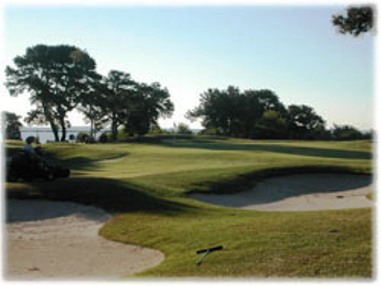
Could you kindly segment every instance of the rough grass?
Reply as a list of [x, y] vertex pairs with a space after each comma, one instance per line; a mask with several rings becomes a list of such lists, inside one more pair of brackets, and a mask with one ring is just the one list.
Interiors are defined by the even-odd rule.
[[[170, 137], [153, 137], [126, 144], [87, 145], [77, 144], [50, 144], [45, 147], [72, 168], [73, 175], [70, 179], [46, 183], [37, 182], [29, 184], [19, 183], [7, 184], [7, 196], [27, 199], [40, 198], [56, 200], [65, 200], [94, 205], [113, 213], [113, 218], [99, 232], [108, 239], [147, 246], [163, 251], [167, 257], [162, 264], [136, 276], [169, 277], [327, 277], [331, 278], [372, 277], [372, 213], [370, 209], [309, 212], [265, 212], [247, 211], [214, 206], [194, 201], [185, 195], [192, 191], [217, 192], [236, 192], [252, 186], [264, 177], [295, 172], [347, 172], [372, 174], [372, 144], [368, 141], [333, 142], [293, 141], [257, 141], [202, 137], [183, 137], [174, 139]], [[216, 245], [224, 245], [224, 250], [210, 254], [201, 266], [196, 266], [197, 259], [196, 250]]]

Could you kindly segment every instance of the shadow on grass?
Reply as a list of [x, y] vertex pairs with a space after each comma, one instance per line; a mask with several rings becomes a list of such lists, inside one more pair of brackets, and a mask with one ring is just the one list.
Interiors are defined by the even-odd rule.
[[35, 182], [16, 188], [9, 187], [6, 193], [7, 199], [31, 199], [61, 201], [67, 201], [101, 208], [110, 213], [144, 212], [159, 213], [171, 215], [190, 210], [189, 206], [175, 202], [156, 197], [135, 187], [115, 180], [100, 178], [83, 178], [79, 177], [49, 182]]
[[182, 139], [176, 140], [163, 140], [159, 143], [167, 147], [178, 148], [195, 148], [220, 151], [260, 151], [285, 154], [290, 155], [308, 156], [343, 159], [372, 159], [372, 153], [364, 151], [321, 148], [312, 147], [290, 146], [277, 143], [263, 144], [254, 142], [249, 144], [241, 144], [236, 142], [232, 143], [220, 141], [204, 139], [200, 141]]
[[316, 194], [312, 199], [316, 200], [323, 198], [323, 194], [334, 194], [329, 197], [330, 201], [335, 203], [339, 206], [343, 203], [342, 199], [346, 197], [352, 197], [355, 195], [344, 193], [347, 191], [363, 188], [370, 186], [372, 182], [372, 177], [368, 175], [336, 174], [319, 173], [317, 174], [301, 174], [269, 178], [262, 182], [250, 190], [233, 194], [190, 194], [191, 197], [208, 203], [239, 208], [246, 207], [250, 207], [282, 201], [286, 199], [298, 197], [305, 195]]
[[[109, 162], [116, 161], [125, 157], [129, 155], [129, 153], [125, 152], [117, 155], [100, 158], [95, 159], [90, 156], [76, 156], [68, 158], [59, 158], [56, 154], [49, 151], [43, 150], [44, 152], [43, 158], [49, 161], [51, 161], [60, 166], [74, 170], [83, 171], [89, 171], [96, 170], [98, 164], [104, 162]], [[9, 147], [9, 146], [5, 149], [7, 158], [10, 158], [14, 156], [23, 152], [23, 149], [19, 147]]]
[[97, 168], [97, 164], [104, 162], [110, 162], [119, 160], [129, 155], [128, 153], [122, 153], [121, 155], [108, 157], [101, 159], [93, 159], [88, 156], [78, 156], [70, 158], [62, 159], [54, 157], [54, 155], [51, 155], [54, 160], [55, 160], [61, 165], [70, 169], [82, 171], [89, 170], [89, 171], [98, 169]]
[[257, 183], [265, 179], [276, 177], [304, 174], [316, 174], [320, 173], [335, 174], [362, 175], [367, 175], [371, 177], [369, 173], [365, 173], [360, 171], [356, 171], [350, 168], [335, 166], [326, 166], [308, 166], [284, 167], [265, 169], [239, 175], [233, 179], [222, 180], [210, 182], [201, 182], [194, 185], [192, 189], [187, 192], [189, 194], [196, 193], [219, 194], [233, 194], [245, 191], [256, 186]]

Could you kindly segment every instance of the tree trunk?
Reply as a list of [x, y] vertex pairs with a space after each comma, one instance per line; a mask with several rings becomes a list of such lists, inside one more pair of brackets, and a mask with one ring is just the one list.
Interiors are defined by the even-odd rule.
[[48, 108], [43, 102], [42, 104], [44, 115], [49, 123], [53, 133], [54, 134], [55, 142], [59, 142], [59, 137], [57, 125], [56, 125], [52, 116], [50, 112], [49, 106]]
[[118, 128], [117, 119], [115, 115], [113, 115], [112, 120], [111, 128], [112, 134], [112, 141], [116, 141], [117, 140], [118, 132]]
[[55, 126], [54, 122], [50, 121], [50, 125], [53, 133], [54, 134], [55, 142], [59, 142], [59, 138], [58, 129], [56, 125]]
[[66, 141], [66, 135], [67, 131], [66, 133], [65, 117], [64, 115], [61, 115], [59, 119], [59, 120], [61, 127], [61, 140], [59, 141], [64, 142]]
[[94, 124], [94, 121], [92, 117], [90, 120], [90, 136], [91, 140], [95, 140]]
[[67, 134], [66, 130], [66, 126], [64, 124], [62, 127], [61, 140], [61, 142], [65, 142], [66, 140], [66, 132]]
[[90, 105], [90, 113], [88, 117], [90, 120], [90, 137], [92, 141], [95, 140], [95, 136], [94, 123], [94, 116], [93, 107], [91, 103]]

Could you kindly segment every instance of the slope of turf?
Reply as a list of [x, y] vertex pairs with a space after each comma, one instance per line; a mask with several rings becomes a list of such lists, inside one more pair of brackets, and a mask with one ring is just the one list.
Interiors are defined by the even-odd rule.
[[[170, 277], [244, 277], [248, 276], [267, 277], [372, 277], [372, 211], [368, 209], [291, 213], [266, 213], [218, 207], [197, 202], [185, 196], [190, 191], [217, 192], [238, 192], [253, 185], [264, 177], [279, 174], [322, 171], [331, 172], [343, 172], [372, 174], [372, 144], [368, 141], [336, 142], [291, 141], [257, 141], [202, 137], [155, 137], [127, 144], [86, 145], [78, 144], [47, 144], [46, 149], [72, 168], [73, 177], [55, 182], [15, 183], [7, 183], [7, 196], [14, 198], [38, 198], [73, 201], [98, 206], [114, 214], [113, 219], [101, 229], [101, 234], [109, 239], [152, 247], [164, 252], [167, 259], [160, 265], [137, 276]], [[201, 266], [196, 266], [197, 249], [223, 244], [224, 250], [210, 254]]]

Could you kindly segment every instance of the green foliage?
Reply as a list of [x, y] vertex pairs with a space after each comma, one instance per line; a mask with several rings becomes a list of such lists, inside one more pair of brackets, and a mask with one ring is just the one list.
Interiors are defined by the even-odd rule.
[[[138, 83], [131, 79], [130, 74], [119, 71], [113, 70], [109, 72], [109, 75], [97, 83], [94, 93], [89, 96], [86, 104], [83, 104], [81, 111], [90, 119], [96, 130], [100, 130], [106, 123], [111, 125], [111, 141], [122, 140], [137, 135], [143, 135], [149, 132], [151, 128], [157, 126], [157, 121], [159, 117], [171, 116], [173, 109], [173, 104], [170, 100], [170, 96], [167, 89], [161, 87], [159, 83], [154, 83], [150, 85], [143, 83]], [[120, 127], [123, 126], [123, 131], [127, 135], [123, 138], [120, 137]]]
[[89, 142], [90, 138], [91, 138], [89, 133], [87, 132], [82, 131], [77, 134], [76, 141], [80, 143], [85, 143]]
[[160, 128], [161, 127], [157, 125], [152, 127], [151, 128], [148, 134], [151, 135], [168, 135], [172, 133], [164, 129]]
[[[122, 128], [120, 129], [119, 129], [117, 133], [117, 137], [118, 141], [125, 141], [130, 137], [127, 131], [123, 128]], [[114, 137], [111, 133], [111, 141], [115, 141]]]
[[127, 115], [131, 109], [131, 98], [135, 88], [136, 83], [131, 79], [130, 74], [114, 70], [111, 70], [106, 78], [103, 78], [102, 80], [100, 93], [103, 99], [99, 103], [102, 114], [105, 119], [104, 121], [111, 124], [111, 128], [112, 140], [115, 141], [118, 136], [118, 129], [123, 123]]
[[261, 118], [257, 121], [256, 126], [256, 135], [258, 138], [275, 139], [287, 138], [287, 125], [286, 121], [278, 111], [270, 110], [264, 112]]
[[226, 90], [210, 89], [201, 95], [200, 104], [193, 110], [188, 112], [187, 116], [191, 119], [200, 118], [205, 129], [212, 129], [217, 130], [220, 135], [245, 138], [282, 139], [302, 138], [303, 139], [319, 139], [327, 137], [324, 120], [310, 107], [305, 105], [290, 105], [287, 110], [284, 105], [280, 102], [278, 96], [270, 90], [249, 90], [242, 92], [237, 88], [229, 86]]
[[18, 114], [4, 111], [2, 114], [2, 119], [5, 129], [5, 139], [17, 140], [21, 140], [21, 134], [20, 127], [22, 127], [22, 123], [20, 121], [21, 116], [16, 115]]
[[217, 136], [222, 135], [222, 132], [217, 128], [206, 128], [200, 131], [200, 135]]
[[157, 120], [161, 117], [170, 117], [174, 109], [173, 104], [170, 99], [170, 94], [166, 88], [162, 88], [159, 83], [155, 82], [150, 85], [142, 83], [136, 85], [136, 91], [132, 94], [131, 101], [131, 108], [124, 121], [125, 130], [127, 131], [130, 136], [147, 134], [151, 128], [158, 125]]
[[347, 15], [342, 15], [340, 14], [332, 16], [332, 21], [333, 25], [337, 27], [339, 32], [343, 34], [348, 33], [356, 37], [371, 30], [374, 25], [373, 6], [361, 6], [359, 7], [349, 7], [346, 11]]
[[104, 132], [100, 135], [99, 140], [100, 143], [105, 143], [113, 141], [111, 140], [112, 136], [111, 132], [107, 131], [105, 132]]
[[202, 125], [207, 129], [217, 129], [221, 135], [228, 136], [246, 138], [254, 138], [256, 134], [255, 126], [257, 122], [262, 116], [264, 112], [271, 110], [275, 110], [282, 113], [284, 109], [283, 105], [279, 102], [278, 98], [271, 90], [248, 90], [242, 93], [238, 88], [230, 86], [225, 90], [210, 89], [201, 95], [199, 106], [193, 110], [188, 112], [187, 117], [191, 119], [202, 118]]
[[358, 130], [355, 128], [351, 126], [347, 125], [342, 126], [334, 125], [332, 132], [333, 135], [336, 140], [358, 140], [363, 139], [364, 135]]
[[[90, 87], [89, 83], [96, 78], [95, 68], [96, 66], [95, 61], [84, 51], [76, 47], [67, 45], [49, 46], [40, 44], [26, 49], [26, 55], [21, 56], [17, 56], [14, 60], [15, 67], [6, 66], [6, 85], [11, 95], [16, 96], [27, 91], [30, 96], [30, 101], [36, 108], [29, 112], [27, 121], [39, 124], [49, 123], [52, 129], [56, 141], [66, 141], [66, 130], [68, 123], [66, 119], [67, 113], [73, 110], [79, 103], [83, 95], [90, 92]], [[60, 139], [58, 132], [59, 126], [63, 132]]]
[[179, 123], [177, 126], [176, 131], [177, 134], [184, 135], [189, 135], [193, 134], [192, 130], [190, 128], [187, 124], [183, 123]]
[[288, 108], [288, 127], [289, 137], [293, 139], [309, 139], [320, 138], [317, 136], [325, 130], [325, 122], [311, 107], [304, 105], [290, 105]]

